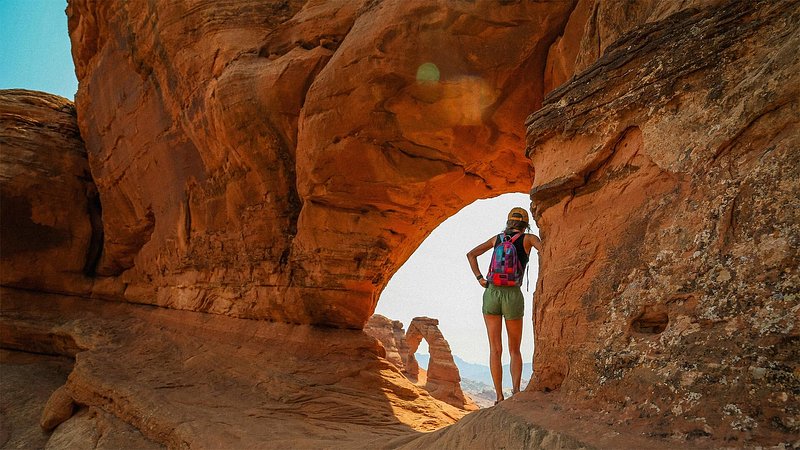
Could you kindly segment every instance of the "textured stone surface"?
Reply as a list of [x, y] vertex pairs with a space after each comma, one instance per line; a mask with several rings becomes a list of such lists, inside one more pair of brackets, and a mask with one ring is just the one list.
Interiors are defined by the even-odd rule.
[[[97, 408], [135, 427], [148, 439], [171, 448], [305, 448], [310, 447], [363, 448], [365, 442], [438, 429], [461, 418], [465, 412], [437, 400], [407, 380], [396, 367], [383, 358], [383, 347], [360, 330], [346, 330], [238, 319], [215, 315], [28, 292], [1, 288], [3, 337], [10, 333], [24, 334], [27, 327], [71, 336], [78, 346], [75, 366], [66, 384], [69, 395], [80, 405]], [[77, 435], [91, 435], [93, 427], [82, 424]], [[45, 344], [30, 343], [35, 348], [43, 348]]]
[[[567, 62], [574, 61], [574, 73], [582, 72], [600, 58], [608, 48], [627, 33], [642, 25], [662, 20], [678, 12], [713, 7], [727, 2], [724, 0], [678, 0], [665, 2], [657, 0], [630, 0], [623, 2], [612, 0], [578, 0], [578, 4], [570, 18], [575, 24], [567, 27], [566, 35], [577, 39], [570, 41], [578, 45], [561, 44], [558, 49], [569, 55], [575, 55], [575, 59], [567, 58]], [[584, 22], [582, 28], [577, 24]]]
[[75, 403], [64, 385], [55, 390], [48, 400], [43, 409], [40, 421], [41, 428], [46, 431], [51, 431], [60, 424], [72, 417], [75, 409]]
[[555, 91], [528, 121], [529, 154], [538, 174], [532, 190], [536, 220], [545, 241], [535, 304], [535, 389], [559, 389], [630, 420], [644, 420], [654, 425], [649, 433], [688, 439], [718, 439], [739, 445], [753, 441], [771, 445], [794, 442], [800, 427], [798, 380], [800, 356], [798, 310], [800, 227], [798, 129], [800, 82], [797, 49], [800, 44], [800, 9], [796, 1], [730, 2], [727, 6], [683, 11], [661, 22], [644, 25], [606, 49], [606, 54], [567, 85]]
[[48, 440], [44, 450], [59, 450], [63, 449], [78, 450], [153, 450], [163, 449], [167, 448], [144, 437], [138, 430], [122, 421], [98, 408], [91, 407], [83, 409], [57, 428]]
[[76, 98], [80, 125], [103, 206], [105, 241], [97, 272], [107, 278], [95, 285], [95, 294], [170, 307], [246, 317], [360, 328], [367, 321], [387, 280], [437, 224], [474, 199], [529, 189], [532, 172], [524, 155], [524, 117], [541, 103], [546, 52], [568, 18], [571, 2], [447, 2], [432, 4], [426, 0], [370, 2], [345, 0], [315, 1], [167, 2], [134, 0], [120, 4], [74, 0], [68, 6], [69, 28], [80, 86]]
[[72, 359], [59, 356], [46, 355], [12, 351], [0, 349], [0, 448], [6, 449], [33, 448], [43, 448], [50, 437], [50, 433], [43, 431], [39, 423], [43, 408], [53, 392], [65, 383], [73, 365]]
[[405, 333], [402, 322], [389, 319], [379, 314], [374, 314], [369, 320], [364, 328], [364, 332], [378, 340], [383, 346], [386, 352], [385, 358], [402, 371], [405, 366], [403, 361], [407, 358], [408, 346], [405, 341]]
[[458, 368], [455, 363], [448, 343], [438, 327], [438, 320], [426, 317], [414, 317], [411, 322], [406, 333], [405, 341], [408, 347], [406, 359], [407, 363], [406, 372], [412, 380], [416, 380], [421, 370], [414, 355], [423, 339], [427, 342], [430, 356], [424, 382], [425, 389], [434, 397], [457, 407], [471, 410], [478, 409], [470, 398], [463, 393], [460, 384], [461, 379]]
[[573, 76], [589, 67], [603, 55], [606, 49], [627, 33], [642, 25], [661, 20], [681, 11], [707, 8], [724, 3], [726, 0], [676, 0], [672, 1], [646, 0], [577, 0], [570, 14], [562, 33], [553, 43], [548, 52], [544, 78], [544, 92], [548, 93], [561, 85]]
[[[374, 314], [364, 327], [364, 332], [380, 341], [386, 351], [386, 358], [405, 374], [409, 379], [425, 389], [434, 397], [456, 407], [468, 410], [478, 409], [475, 404], [463, 391], [460, 384], [461, 380], [458, 368], [455, 364], [449, 345], [438, 327], [438, 320], [425, 317], [419, 317], [412, 319], [408, 332], [404, 331], [402, 322], [389, 319], [379, 314]], [[423, 339], [428, 343], [430, 355], [428, 370], [421, 369], [414, 355]]]
[[[653, 449], [696, 448], [713, 447], [693, 441], [690, 447], [679, 441], [646, 436], [648, 428], [626, 423], [623, 427], [610, 419], [607, 413], [577, 407], [569, 396], [557, 393], [521, 392], [495, 406], [472, 413], [454, 425], [422, 436], [409, 436], [397, 438], [386, 447], [405, 449], [450, 448], [486, 449], [490, 448], [525, 449]], [[727, 444], [719, 443], [715, 448], [726, 448]]]
[[[0, 218], [0, 284], [39, 290], [61, 292], [87, 293], [91, 291], [93, 273], [102, 237], [96, 191], [92, 182], [86, 155], [78, 129], [74, 105], [69, 100], [50, 94], [17, 89], [0, 91]], [[93, 234], [92, 215], [96, 221]]]

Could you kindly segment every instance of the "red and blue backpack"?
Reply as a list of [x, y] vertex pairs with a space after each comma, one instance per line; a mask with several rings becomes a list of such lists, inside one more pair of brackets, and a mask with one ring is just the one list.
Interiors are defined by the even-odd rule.
[[518, 233], [512, 237], [504, 232], [499, 235], [499, 241], [494, 248], [487, 278], [488, 282], [496, 286], [520, 286], [523, 276], [523, 269], [522, 264], [517, 255], [517, 250], [514, 242], [518, 239], [523, 236], [523, 233]]

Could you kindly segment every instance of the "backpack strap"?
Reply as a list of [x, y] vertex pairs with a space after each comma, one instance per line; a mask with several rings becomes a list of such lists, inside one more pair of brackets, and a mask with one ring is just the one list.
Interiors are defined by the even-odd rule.
[[494, 244], [488, 272], [487, 276], [487, 280], [490, 279], [493, 272], [494, 267], [495, 255], [495, 250], [498, 245], [502, 244], [505, 232], [501, 232], [497, 237]]
[[526, 291], [529, 292], [530, 292], [529, 283], [530, 279], [529, 274], [529, 269], [530, 265], [529, 263], [526, 267]]
[[[527, 276], [525, 277], [526, 279], [526, 290], [529, 291], [529, 280], [530, 280], [528, 271], [530, 266], [529, 263], [526, 267]], [[514, 235], [511, 239], [512, 244], [522, 236], [525, 234], [521, 232]], [[521, 262], [518, 257], [517, 259], [517, 263], [520, 267], [521, 266]]]

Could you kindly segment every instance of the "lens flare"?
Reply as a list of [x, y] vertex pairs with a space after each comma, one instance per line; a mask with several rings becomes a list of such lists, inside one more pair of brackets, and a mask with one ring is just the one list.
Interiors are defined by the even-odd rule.
[[418, 82], [438, 82], [440, 78], [440, 72], [438, 68], [435, 64], [430, 62], [427, 62], [420, 65], [417, 69], [416, 78]]

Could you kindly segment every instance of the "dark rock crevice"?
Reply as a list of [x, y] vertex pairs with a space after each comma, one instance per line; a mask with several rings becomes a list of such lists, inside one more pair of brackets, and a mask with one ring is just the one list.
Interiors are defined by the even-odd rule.
[[91, 228], [91, 235], [86, 255], [86, 261], [83, 270], [84, 274], [89, 277], [95, 277], [97, 266], [101, 258], [104, 242], [104, 237], [102, 217], [102, 207], [99, 194], [96, 189], [91, 179], [91, 175], [87, 172], [86, 177], [87, 184], [91, 183], [87, 189], [87, 212]]

